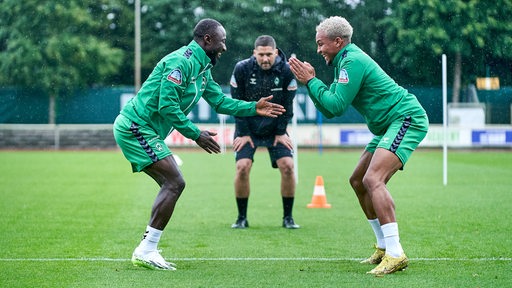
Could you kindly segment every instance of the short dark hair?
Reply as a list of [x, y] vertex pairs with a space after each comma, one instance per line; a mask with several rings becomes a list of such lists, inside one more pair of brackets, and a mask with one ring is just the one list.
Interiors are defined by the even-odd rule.
[[213, 35], [216, 31], [217, 27], [222, 26], [222, 24], [216, 20], [208, 18], [199, 21], [196, 25], [193, 31], [194, 39], [199, 39], [203, 38], [206, 34]]
[[276, 44], [275, 40], [272, 36], [266, 35], [261, 35], [255, 40], [254, 44], [254, 48], [256, 48], [259, 46], [269, 46], [273, 48], [274, 49], [276, 48]]

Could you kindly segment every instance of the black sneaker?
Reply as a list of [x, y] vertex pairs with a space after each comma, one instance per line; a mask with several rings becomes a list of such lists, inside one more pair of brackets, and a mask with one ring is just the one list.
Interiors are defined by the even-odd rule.
[[282, 226], [285, 228], [290, 229], [296, 229], [300, 228], [300, 226], [296, 224], [291, 216], [287, 216], [283, 218], [283, 222]]
[[249, 227], [249, 225], [247, 219], [248, 218], [243, 217], [239, 217], [234, 224], [231, 225], [231, 228], [238, 229], [244, 229]]

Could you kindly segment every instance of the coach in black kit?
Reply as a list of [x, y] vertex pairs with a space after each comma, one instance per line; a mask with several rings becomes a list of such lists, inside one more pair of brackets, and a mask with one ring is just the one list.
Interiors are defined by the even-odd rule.
[[248, 200], [250, 193], [250, 173], [254, 160], [253, 156], [258, 147], [267, 147], [272, 167], [279, 168], [281, 175], [281, 193], [284, 212], [282, 226], [289, 229], [299, 228], [292, 216], [296, 182], [295, 178], [293, 156], [293, 147], [292, 142], [287, 133], [287, 126], [293, 115], [293, 101], [297, 87], [297, 83], [290, 69], [285, 56], [283, 52], [277, 48], [275, 40], [271, 36], [261, 35], [255, 41], [253, 55], [249, 58], [241, 61], [236, 64], [230, 81], [232, 98], [250, 101], [254, 101], [273, 94], [272, 102], [280, 104], [285, 107], [286, 112], [276, 118], [267, 118], [258, 116], [244, 117], [236, 117], [236, 127], [233, 144], [233, 148], [236, 154], [236, 173], [234, 185], [238, 214], [238, 218], [231, 228], [248, 228], [247, 212]]

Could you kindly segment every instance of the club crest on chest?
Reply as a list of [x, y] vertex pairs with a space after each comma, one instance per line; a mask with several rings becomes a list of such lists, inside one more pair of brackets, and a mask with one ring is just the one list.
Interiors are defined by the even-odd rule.
[[[253, 73], [251, 76], [251, 78], [249, 78], [249, 84], [252, 85], [257, 85], [257, 79]], [[275, 86], [278, 86], [280, 84], [280, 80], [279, 77], [275, 77], [273, 82]]]

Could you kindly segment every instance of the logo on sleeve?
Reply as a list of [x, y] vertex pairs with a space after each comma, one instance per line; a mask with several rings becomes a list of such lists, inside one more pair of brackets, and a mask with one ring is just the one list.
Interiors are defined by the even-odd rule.
[[191, 49], [189, 48], [188, 48], [183, 55], [185, 57], [188, 59], [192, 56], [193, 53]]
[[292, 80], [288, 86], [287, 89], [289, 91], [293, 91], [297, 90], [298, 86], [297, 88], [297, 81], [294, 79], [292, 79]]
[[171, 81], [179, 85], [182, 83], [182, 73], [180, 69], [176, 68], [169, 73], [167, 77], [167, 80]]
[[338, 80], [338, 83], [343, 83], [345, 84], [349, 82], [349, 77], [347, 71], [345, 69], [341, 69], [340, 72]]
[[233, 73], [230, 80], [230, 85], [235, 88], [237, 88], [238, 87], [236, 79]]

